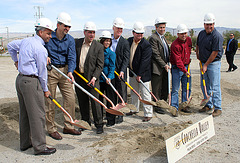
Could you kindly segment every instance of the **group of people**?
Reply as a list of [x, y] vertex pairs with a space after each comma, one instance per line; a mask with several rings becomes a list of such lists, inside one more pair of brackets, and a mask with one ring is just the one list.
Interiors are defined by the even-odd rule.
[[[52, 64], [74, 81], [97, 98], [102, 100], [94, 89], [96, 87], [106, 94], [115, 105], [121, 102], [118, 96], [109, 85], [110, 81], [127, 103], [127, 85], [120, 80], [127, 79], [127, 68], [132, 69], [129, 73], [130, 84], [135, 90], [141, 94], [143, 100], [152, 101], [151, 95], [145, 87], [150, 88], [151, 85], [153, 93], [158, 100], [163, 100], [167, 101], [168, 95], [168, 72], [172, 71], [172, 81], [171, 106], [175, 107], [176, 111], [172, 116], [177, 116], [179, 104], [178, 93], [181, 81], [182, 87], [182, 102], [187, 101], [191, 91], [191, 85], [187, 94], [187, 80], [192, 78], [188, 68], [191, 61], [190, 57], [192, 45], [191, 38], [187, 36], [188, 30], [186, 25], [180, 24], [177, 28], [177, 32], [178, 38], [169, 46], [164, 36], [167, 22], [159, 16], [155, 21], [156, 32], [152, 34], [148, 42], [143, 36], [145, 31], [143, 23], [137, 21], [133, 26], [132, 37], [125, 39], [122, 36], [124, 25], [123, 19], [117, 17], [113, 22], [113, 35], [108, 31], [103, 31], [100, 38], [100, 42], [95, 40], [96, 25], [92, 22], [85, 23], [84, 28], [84, 38], [75, 39], [68, 33], [71, 27], [71, 18], [69, 14], [62, 12], [57, 16], [57, 27], [54, 31], [52, 23], [48, 18], [40, 18], [35, 25], [36, 35], [27, 39], [13, 41], [8, 44], [8, 49], [19, 72], [16, 81], [16, 86], [20, 107], [20, 149], [24, 151], [33, 146], [35, 155], [47, 155], [56, 152], [55, 148], [46, 147], [45, 128], [46, 123], [48, 135], [57, 140], [61, 140], [62, 138], [57, 129], [54, 119], [54, 113], [55, 105], [48, 97], [56, 98], [56, 88], [59, 88], [63, 98], [63, 106], [74, 119], [75, 115], [75, 93], [76, 93], [80, 109], [81, 119], [91, 125], [90, 112], [90, 105], [92, 110], [93, 120], [97, 134], [103, 134], [103, 112], [100, 104], [95, 101], [77, 87], [73, 88], [72, 82], [58, 73], [55, 69], [47, 70], [47, 64]], [[215, 22], [215, 18], [213, 14], [206, 14], [204, 18], [204, 30], [199, 33], [196, 50], [197, 57], [203, 64], [203, 70], [207, 86], [208, 95], [212, 94], [209, 101], [200, 111], [208, 111], [214, 108], [212, 116], [217, 116], [221, 114], [221, 103], [220, 72], [223, 38], [214, 27]], [[143, 104], [144, 116], [142, 121], [146, 122], [150, 121], [154, 110], [158, 113], [165, 114], [165, 109], [149, 105]], [[63, 134], [81, 135], [83, 128], [76, 130], [70, 122], [69, 117], [64, 115], [64, 125]], [[107, 122], [106, 126], [109, 127], [123, 122], [123, 116], [116, 116], [107, 112], [106, 115]], [[131, 99], [137, 110], [125, 114], [132, 115], [139, 112], [140, 102], [137, 95], [131, 92]], [[87, 83], [80, 78], [74, 71], [85, 77], [89, 82]], [[187, 106], [181, 110], [185, 112], [191, 112]], [[107, 79], [103, 78], [102, 71], [107, 77]], [[112, 106], [107, 102], [107, 108]], [[114, 72], [115, 70], [119, 75], [118, 77]], [[16, 56], [19, 51], [19, 57]]]

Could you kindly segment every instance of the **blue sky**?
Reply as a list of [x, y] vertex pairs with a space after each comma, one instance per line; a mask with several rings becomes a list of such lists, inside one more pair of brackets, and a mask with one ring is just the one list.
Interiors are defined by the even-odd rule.
[[4, 0], [6, 1], [0, 0], [1, 4], [0, 15], [0, 33], [8, 27], [10, 32], [34, 32], [34, 24], [36, 20], [34, 16], [37, 10], [34, 6], [39, 6], [43, 7], [42, 12], [44, 16], [48, 18], [56, 25], [56, 18], [58, 14], [63, 11], [69, 13], [72, 18], [72, 31], [78, 30], [82, 30], [85, 22], [92, 21], [96, 24], [98, 29], [111, 29], [114, 18], [119, 17], [124, 19], [126, 28], [132, 28], [134, 22], [139, 21], [143, 22], [145, 26], [150, 26], [154, 24], [154, 20], [159, 16], [165, 18], [168, 22], [167, 26], [175, 29], [178, 24], [182, 23], [186, 24], [189, 28], [199, 27], [203, 27], [203, 18], [206, 13], [211, 12], [215, 14], [216, 18], [216, 26], [222, 26], [227, 27], [240, 28], [240, 18], [238, 17], [240, 2], [239, 0]]

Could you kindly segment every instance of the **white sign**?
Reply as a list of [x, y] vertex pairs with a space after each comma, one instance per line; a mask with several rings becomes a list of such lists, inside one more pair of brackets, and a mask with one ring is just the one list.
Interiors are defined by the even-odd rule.
[[215, 135], [215, 133], [213, 119], [212, 115], [211, 115], [200, 121], [185, 129], [177, 134], [166, 140], [166, 145], [168, 161], [169, 163], [173, 163], [177, 161], [203, 143]]

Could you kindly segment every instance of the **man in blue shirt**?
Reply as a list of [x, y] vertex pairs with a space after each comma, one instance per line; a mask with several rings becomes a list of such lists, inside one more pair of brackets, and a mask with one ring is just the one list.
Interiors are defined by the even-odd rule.
[[[198, 111], [201, 112], [206, 112], [210, 111], [214, 108], [214, 112], [212, 114], [213, 117], [218, 116], [222, 113], [221, 102], [222, 102], [221, 93], [220, 81], [221, 75], [220, 71], [221, 67], [221, 59], [223, 52], [223, 47], [222, 49], [223, 42], [223, 38], [219, 32], [214, 28], [215, 20], [215, 16], [211, 13], [209, 13], [205, 15], [204, 20], [204, 26], [205, 30], [202, 30], [199, 34], [197, 40], [196, 52], [197, 58], [201, 61], [202, 65], [202, 69], [206, 83], [207, 91], [208, 95], [211, 95], [210, 99], [207, 103], [203, 108]], [[204, 93], [203, 83], [201, 83], [202, 90]], [[206, 99], [205, 94], [203, 93], [204, 94], [204, 98]]]
[[[76, 66], [76, 58], [75, 43], [74, 38], [70, 35], [68, 33], [71, 27], [71, 18], [69, 14], [63, 12], [58, 15], [57, 22], [57, 29], [52, 33], [52, 37], [46, 47], [49, 53], [48, 56], [48, 62], [49, 62], [67, 75], [74, 82], [73, 72]], [[72, 84], [63, 76], [59, 74], [56, 70], [52, 69], [51, 71], [48, 71], [48, 87], [54, 99], [56, 96], [56, 87], [58, 86], [63, 97], [63, 106], [70, 115], [74, 118], [75, 116], [75, 96]], [[54, 111], [55, 105], [49, 98], [46, 102], [47, 106], [46, 111], [46, 124], [48, 133], [50, 137], [57, 140], [61, 140], [62, 138], [60, 134], [58, 133], [57, 128], [54, 121]], [[69, 117], [64, 114], [64, 125], [63, 134], [81, 135], [81, 132], [75, 130], [73, 125], [71, 125]]]
[[[45, 109], [44, 96], [47, 97], [50, 95], [47, 85], [47, 71], [46, 67], [47, 63], [47, 51], [44, 47], [45, 43], [49, 41], [51, 37], [52, 27], [52, 22], [46, 18], [42, 18], [37, 21], [36, 25], [36, 35], [32, 37], [21, 40], [16, 40], [9, 43], [8, 46], [9, 53], [10, 53], [15, 65], [18, 69], [19, 73], [16, 80], [16, 86], [20, 109], [19, 123], [20, 133], [20, 150], [24, 151], [32, 147], [34, 148], [34, 155], [47, 155], [52, 154], [56, 152], [56, 148], [50, 148], [46, 147], [46, 139], [44, 127], [45, 125]], [[19, 58], [18, 60], [17, 53], [19, 51]]]
[[232, 32], [230, 35], [230, 38], [227, 42], [227, 44], [225, 52], [227, 61], [229, 65], [229, 67], [227, 71], [228, 72], [234, 71], [238, 68], [237, 67], [233, 62], [234, 60], [234, 55], [235, 55], [238, 48], [238, 42], [235, 38], [234, 40], [234, 35]]

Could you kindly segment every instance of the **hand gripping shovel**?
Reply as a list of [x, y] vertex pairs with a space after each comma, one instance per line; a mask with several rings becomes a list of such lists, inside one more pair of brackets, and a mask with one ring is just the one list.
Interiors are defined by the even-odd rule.
[[150, 105], [154, 105], [150, 102], [142, 99], [140, 95], [136, 92], [137, 91], [132, 88], [134, 87], [132, 87], [121, 77], [120, 76], [115, 70], [115, 74], [119, 77], [120, 77], [121, 81], [122, 81], [135, 93], [139, 98], [139, 100], [145, 104]]
[[118, 96], [122, 102], [122, 103], [117, 104], [117, 107], [119, 105], [123, 108], [118, 109], [126, 113], [130, 112], [130, 110], [138, 111], [137, 110], [137, 109], [134, 105], [125, 103], [123, 99], [119, 93], [108, 79], [104, 73], [102, 71], [102, 74], [114, 91]]
[[202, 80], [204, 89], [204, 94], [205, 92], [206, 99], [204, 99], [201, 101], [200, 106], [205, 106], [208, 101], [209, 101], [210, 97], [207, 93], [206, 85], [204, 77], [204, 74], [202, 70], [202, 64], [200, 60], [200, 68]]
[[117, 115], [125, 115], [121, 112], [113, 109], [108, 109], [103, 103], [90, 93], [86, 90], [83, 88], [78, 84], [74, 81], [73, 81], [66, 75], [61, 71], [58, 69], [53, 65], [50, 66], [53, 68], [66, 78], [70, 81], [76, 86], [89, 96], [93, 99], [98, 103], [104, 107], [106, 111], [112, 114]]
[[[111, 100], [97, 88], [95, 86], [91, 85], [92, 89], [93, 87], [96, 92], [97, 92], [104, 98], [112, 105], [111, 109], [118, 110], [123, 107], [125, 107], [120, 105], [115, 106]], [[74, 71], [75, 75], [76, 74], [83, 80], [87, 83], [88, 83], [90, 82], [75, 70]]]
[[86, 129], [91, 130], [91, 126], [85, 121], [81, 120], [73, 120], [73, 119], [69, 113], [54, 99], [50, 96], [49, 97], [62, 111], [69, 117], [70, 121], [71, 124], [80, 128], [82, 128]]

